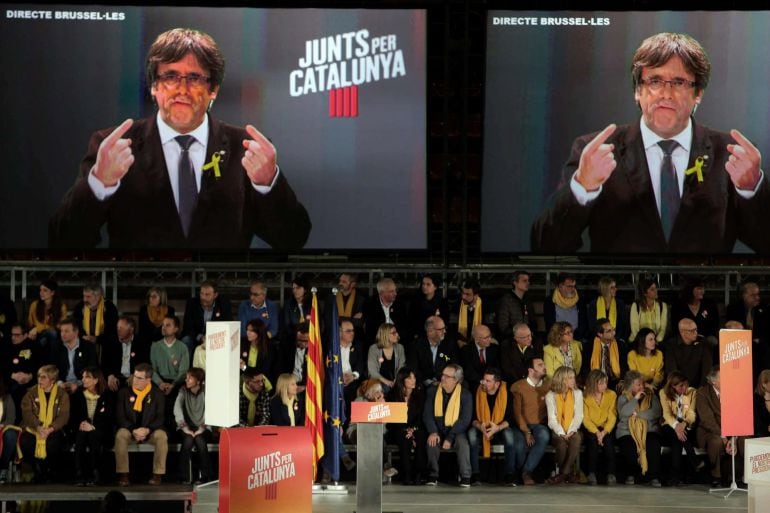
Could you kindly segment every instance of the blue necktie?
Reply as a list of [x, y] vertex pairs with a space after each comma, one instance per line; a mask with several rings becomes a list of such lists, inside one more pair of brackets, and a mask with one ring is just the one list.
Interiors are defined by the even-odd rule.
[[179, 207], [179, 213], [182, 226], [185, 237], [188, 236], [190, 226], [194, 210], [197, 202], [198, 194], [194, 170], [189, 155], [189, 148], [195, 141], [194, 136], [182, 135], [175, 138], [181, 149], [178, 171]]
[[674, 222], [679, 209], [680, 198], [678, 181], [677, 176], [672, 159], [672, 153], [679, 144], [674, 140], [664, 140], [657, 143], [664, 152], [664, 157], [661, 166], [660, 190], [661, 192], [661, 219], [666, 240], [669, 241]]

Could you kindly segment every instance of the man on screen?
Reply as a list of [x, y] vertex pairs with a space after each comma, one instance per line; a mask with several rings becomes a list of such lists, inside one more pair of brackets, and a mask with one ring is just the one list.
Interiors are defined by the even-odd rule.
[[289, 250], [302, 248], [312, 227], [307, 212], [294, 193], [276, 162], [276, 149], [252, 124], [242, 128], [225, 124], [210, 117], [208, 113], [219, 92], [224, 75], [224, 57], [214, 40], [207, 34], [191, 29], [177, 28], [159, 35], [148, 51], [146, 70], [150, 93], [158, 109], [157, 115], [149, 119], [126, 120], [117, 127], [98, 131], [92, 136], [76, 182], [50, 220], [48, 241], [52, 247], [91, 247], [100, 242], [100, 229], [105, 223], [111, 247], [148, 249], [163, 248], [248, 248], [255, 234], [275, 248]]
[[709, 81], [711, 66], [705, 51], [697, 41], [685, 34], [661, 33], [646, 39], [636, 51], [631, 68], [635, 100], [641, 111], [640, 122], [621, 126], [611, 124], [600, 132], [579, 137], [575, 142], [564, 170], [567, 183], [556, 192], [552, 203], [534, 223], [531, 234], [532, 250], [539, 252], [564, 253], [578, 250], [582, 245], [582, 234], [587, 228], [592, 252], [673, 253], [731, 253], [737, 238], [758, 252], [770, 252], [770, 236], [764, 228], [770, 206], [770, 186], [761, 169], [761, 153], [740, 131], [733, 130], [728, 134], [717, 132], [696, 123], [693, 117]]

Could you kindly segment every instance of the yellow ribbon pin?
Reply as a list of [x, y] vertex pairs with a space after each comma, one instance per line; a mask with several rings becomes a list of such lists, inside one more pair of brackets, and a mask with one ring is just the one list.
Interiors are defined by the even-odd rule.
[[702, 157], [696, 157], [694, 166], [690, 168], [685, 171], [685, 175], [688, 176], [695, 173], [697, 177], [697, 181], [700, 183], [703, 182], [703, 167], [705, 162], [706, 156]]
[[225, 152], [216, 152], [212, 154], [211, 161], [205, 164], [202, 168], [203, 171], [206, 171], [212, 168], [214, 169], [214, 174], [216, 178], [221, 178], [221, 173], [219, 163], [221, 159], [221, 154]]

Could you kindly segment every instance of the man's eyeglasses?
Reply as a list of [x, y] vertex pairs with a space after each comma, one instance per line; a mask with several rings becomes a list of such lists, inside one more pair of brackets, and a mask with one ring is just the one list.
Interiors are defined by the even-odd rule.
[[174, 72], [167, 72], [157, 76], [157, 81], [168, 88], [172, 88], [179, 87], [183, 79], [185, 80], [188, 87], [193, 88], [202, 88], [209, 84], [211, 79], [209, 77], [195, 73], [184, 75]]
[[696, 82], [687, 80], [681, 78], [677, 78], [670, 80], [665, 80], [658, 78], [651, 78], [649, 79], [640, 79], [639, 83], [648, 87], [652, 92], [660, 92], [668, 84], [672, 90], [679, 92], [683, 92], [696, 86]]
[[451, 379], [455, 379], [455, 376], [453, 375], [449, 375], [442, 373], [441, 376], [442, 378]]

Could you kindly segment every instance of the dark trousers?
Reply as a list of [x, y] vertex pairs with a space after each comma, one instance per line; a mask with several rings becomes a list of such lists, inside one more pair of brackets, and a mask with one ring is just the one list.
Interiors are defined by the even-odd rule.
[[670, 447], [671, 461], [670, 478], [678, 480], [683, 478], [682, 471], [682, 456], [683, 448], [687, 456], [687, 462], [690, 469], [694, 471], [698, 461], [698, 457], [695, 453], [693, 442], [695, 442], [695, 433], [692, 431], [687, 431], [687, 440], [683, 442], [679, 440], [674, 429], [669, 425], [662, 425], [662, 432], [664, 443]]
[[405, 427], [400, 427], [389, 436], [390, 442], [398, 446], [399, 452], [400, 470], [403, 482], [409, 482], [417, 480], [424, 473], [426, 465], [426, 451], [427, 439], [425, 429], [418, 429], [414, 431], [412, 438], [406, 438], [407, 431]]
[[[617, 439], [623, 460], [623, 469], [627, 476], [639, 477], [641, 472], [638, 462], [638, 457], [636, 445], [633, 439], [630, 435], [626, 435]], [[648, 470], [645, 476], [648, 480], [659, 479], [660, 475], [660, 460], [661, 444], [659, 434], [648, 432], [646, 438], [646, 453], [648, 465]]]
[[55, 481], [55, 463], [62, 460], [61, 455], [64, 447], [65, 439], [62, 431], [55, 431], [50, 434], [46, 440], [46, 459], [35, 459], [36, 436], [27, 432], [23, 432], [21, 440], [21, 448], [25, 461], [34, 463], [36, 478], [49, 478]]
[[77, 431], [75, 439], [75, 454], [76, 472], [78, 477], [85, 478], [91, 477], [98, 478], [100, 464], [106, 443], [105, 434], [96, 429], [92, 431]]
[[207, 448], [207, 444], [211, 438], [211, 432], [204, 429], [203, 433], [194, 437], [180, 431], [181, 441], [181, 447], [179, 455], [179, 474], [181, 479], [189, 482], [193, 480], [190, 474], [191, 468], [191, 455], [193, 447], [197, 448], [199, 466], [201, 477], [201, 481], [205, 482], [211, 479], [212, 470], [211, 463]]
[[615, 444], [614, 433], [610, 432], [604, 436], [603, 445], [599, 446], [596, 434], [585, 431], [584, 436], [586, 449], [587, 469], [588, 473], [596, 473], [598, 465], [599, 455], [600, 449], [602, 453], [606, 474], [615, 474]]

